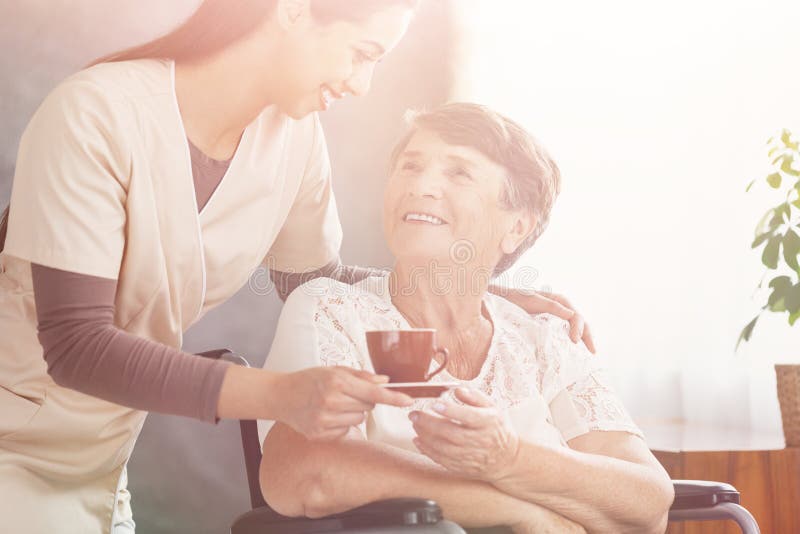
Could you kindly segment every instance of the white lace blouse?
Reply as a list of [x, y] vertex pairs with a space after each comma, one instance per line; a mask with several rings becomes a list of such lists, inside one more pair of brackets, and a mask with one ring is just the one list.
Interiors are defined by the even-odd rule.
[[[444, 371], [432, 378], [431, 383], [458, 382], [466, 386], [479, 389], [493, 399], [496, 405], [507, 412], [515, 429], [522, 439], [566, 447], [568, 440], [591, 431], [625, 431], [641, 437], [641, 433], [608, 383], [601, 358], [591, 354], [582, 343], [575, 344], [568, 338], [568, 323], [547, 314], [532, 316], [503, 298], [489, 294], [483, 300], [494, 327], [490, 348], [478, 375], [473, 380], [460, 380]], [[369, 278], [353, 286], [328, 279], [316, 279], [295, 290], [287, 300], [281, 315], [272, 347], [264, 367], [274, 371], [289, 372], [315, 366], [342, 366], [373, 371], [366, 344], [365, 332], [371, 330], [411, 328], [390, 300], [388, 275]], [[385, 443], [415, 451], [412, 441], [415, 435], [407, 415], [412, 410], [426, 410], [435, 399], [418, 399], [410, 408], [398, 408], [378, 405], [359, 428], [366, 439]], [[262, 442], [273, 422], [259, 421], [259, 435]], [[437, 367], [436, 362], [431, 362], [431, 371]]]

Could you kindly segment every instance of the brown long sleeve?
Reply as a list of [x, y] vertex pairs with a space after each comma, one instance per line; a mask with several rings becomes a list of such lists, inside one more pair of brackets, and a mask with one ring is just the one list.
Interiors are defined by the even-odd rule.
[[[116, 403], [138, 409], [185, 416], [212, 422], [217, 421], [216, 412], [219, 395], [228, 363], [210, 360], [128, 333], [113, 324], [117, 280], [84, 275], [34, 264], [31, 266], [40, 340], [50, 376], [60, 385]], [[198, 210], [207, 203], [228, 168], [229, 162], [210, 159], [189, 143]]]
[[137, 409], [191, 417], [215, 423], [218, 398], [228, 363], [208, 359], [185, 353], [178, 349], [128, 333], [113, 324], [116, 280], [102, 278], [64, 271], [33, 264], [32, 272], [40, 341], [48, 368], [48, 372], [57, 384], [112, 402]]
[[[206, 421], [216, 421], [216, 409], [227, 363], [204, 359], [165, 345], [130, 334], [114, 325], [114, 303], [117, 281], [32, 264], [32, 273], [40, 342], [43, 347], [49, 373], [57, 384], [116, 403], [138, 409], [192, 417]], [[304, 282], [323, 275], [348, 283], [355, 283], [378, 271], [352, 266], [344, 266], [337, 260], [316, 271], [296, 274], [271, 272], [282, 299]], [[197, 207], [203, 209], [226, 172], [230, 161], [212, 160], [189, 142]]]
[[301, 285], [316, 278], [323, 277], [331, 278], [338, 281], [349, 284], [354, 284], [368, 277], [385, 273], [379, 269], [355, 266], [343, 265], [338, 258], [319, 269], [312, 271], [300, 273], [289, 273], [280, 271], [270, 270], [270, 276], [276, 288], [278, 295], [284, 302], [289, 294]]

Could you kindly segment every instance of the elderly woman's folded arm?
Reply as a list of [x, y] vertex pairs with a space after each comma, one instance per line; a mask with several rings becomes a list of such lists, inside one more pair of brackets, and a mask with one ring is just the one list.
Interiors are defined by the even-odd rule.
[[265, 439], [260, 474], [261, 486], [266, 501], [278, 512], [290, 516], [318, 517], [340, 512], [379, 500], [402, 497], [430, 498], [438, 503], [447, 518], [464, 526], [477, 527], [503, 524], [513, 526], [518, 533], [534, 526], [538, 528], [550, 527], [558, 532], [584, 532], [582, 527], [545, 508], [507, 495], [487, 483], [456, 477], [421, 455], [383, 444], [364, 440], [359, 430], [353, 428], [348, 439], [331, 442], [312, 442], [282, 424], [275, 424]]
[[633, 532], [638, 533], [665, 532], [668, 512], [674, 497], [671, 480], [640, 438], [624, 432], [600, 432], [594, 431], [569, 441], [570, 449], [541, 446], [521, 441], [516, 460], [508, 470], [499, 474], [493, 483], [499, 489], [518, 498], [541, 504], [586, 526], [588, 532]]
[[[504, 493], [547, 508], [582, 525], [590, 532], [616, 533], [629, 532], [640, 533], [663, 532], [666, 527], [668, 511], [674, 497], [671, 480], [626, 417], [618, 417], [616, 422], [599, 413], [603, 405], [616, 406], [615, 412], [623, 409], [598, 376], [590, 375], [591, 380], [582, 380], [555, 398], [574, 402], [566, 393], [587, 402], [581, 409], [596, 415], [572, 419], [579, 426], [565, 427], [566, 436], [574, 436], [566, 448], [550, 441], [532, 441], [517, 435], [506, 414], [494, 407], [492, 399], [478, 390], [456, 389], [454, 400], [440, 400], [431, 407], [439, 416], [422, 411], [412, 411], [409, 416], [417, 433], [414, 443], [421, 452], [452, 473], [488, 482]], [[562, 426], [571, 419], [563, 412], [559, 412]], [[589, 383], [594, 384], [592, 391], [585, 391]], [[583, 429], [578, 434], [573, 433], [576, 428]]]

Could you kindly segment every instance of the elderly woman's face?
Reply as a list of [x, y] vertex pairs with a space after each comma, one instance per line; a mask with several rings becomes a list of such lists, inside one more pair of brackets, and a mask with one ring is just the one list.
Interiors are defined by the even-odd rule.
[[438, 134], [418, 129], [398, 158], [389, 179], [384, 198], [384, 229], [389, 248], [397, 259], [407, 259], [415, 263], [434, 262], [440, 265], [468, 264], [492, 270], [503, 255], [514, 251], [524, 237], [525, 229], [519, 227], [519, 213], [504, 208], [500, 202], [501, 194], [507, 183], [507, 172], [505, 168], [491, 160], [474, 148], [448, 144]]

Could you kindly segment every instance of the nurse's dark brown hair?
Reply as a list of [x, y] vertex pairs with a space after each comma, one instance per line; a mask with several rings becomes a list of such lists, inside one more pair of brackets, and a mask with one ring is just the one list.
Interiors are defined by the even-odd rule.
[[0, 252], [3, 251], [7, 233], [9, 209], [7, 206], [0, 216]]
[[[273, 12], [277, 0], [204, 0], [198, 8], [184, 23], [165, 35], [143, 44], [99, 58], [90, 64], [149, 58], [171, 59], [181, 61], [197, 59], [212, 55], [252, 32]], [[322, 24], [343, 20], [358, 22], [381, 10], [397, 5], [406, 6], [412, 9], [418, 5], [419, 0], [309, 0], [311, 14], [315, 21]]]
[[[146, 43], [101, 57], [90, 64], [150, 58], [185, 60], [198, 59], [212, 55], [252, 32], [271, 14], [276, 4], [277, 0], [204, 0], [193, 14], [182, 24], [167, 34]], [[315, 21], [322, 24], [343, 20], [359, 22], [379, 11], [397, 5], [415, 9], [421, 0], [309, 0], [311, 14]], [[7, 231], [9, 207], [0, 215], [0, 252], [4, 247]]]

